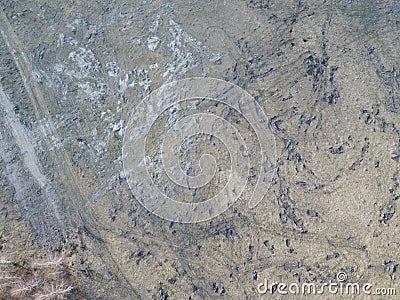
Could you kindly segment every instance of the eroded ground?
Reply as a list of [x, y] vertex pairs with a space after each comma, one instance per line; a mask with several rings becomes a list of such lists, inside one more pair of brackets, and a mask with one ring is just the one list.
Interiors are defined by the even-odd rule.
[[[132, 1], [4, 1], [0, 2], [0, 184], [1, 249], [3, 257], [16, 262], [47, 252], [61, 252], [76, 291], [70, 296], [79, 299], [258, 299], [257, 285], [266, 278], [278, 282], [329, 282], [339, 272], [345, 272], [351, 282], [369, 283], [379, 287], [399, 287], [399, 224], [398, 211], [400, 164], [400, 103], [399, 48], [400, 4], [396, 1]], [[131, 193], [123, 171], [121, 151], [124, 130], [132, 110], [145, 96], [165, 83], [180, 79], [201, 76], [223, 79], [242, 87], [260, 102], [269, 118], [276, 140], [278, 157], [276, 174], [264, 200], [253, 210], [247, 209], [245, 196], [225, 213], [210, 221], [194, 224], [171, 223], [148, 213]], [[10, 284], [2, 286], [2, 298], [10, 299]]]

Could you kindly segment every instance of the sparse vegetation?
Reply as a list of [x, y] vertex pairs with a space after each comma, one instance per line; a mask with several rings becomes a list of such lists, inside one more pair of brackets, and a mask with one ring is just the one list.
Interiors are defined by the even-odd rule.
[[[19, 257], [14, 259], [4, 256], [0, 256], [0, 299], [6, 299], [66, 299], [77, 298], [79, 292], [76, 286], [73, 274], [69, 268], [64, 262], [64, 257], [57, 253], [34, 256], [29, 260], [19, 261]], [[83, 299], [80, 295], [79, 299]]]

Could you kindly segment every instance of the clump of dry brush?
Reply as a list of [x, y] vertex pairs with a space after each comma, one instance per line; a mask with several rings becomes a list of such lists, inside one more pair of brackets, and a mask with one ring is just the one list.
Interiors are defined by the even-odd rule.
[[58, 299], [68, 299], [73, 298], [76, 293], [76, 289], [73, 284], [73, 277], [68, 267], [64, 262], [63, 255], [53, 254], [49, 255], [43, 255], [40, 257], [33, 257], [32, 260], [24, 260], [12, 259], [11, 256], [0, 256], [0, 299], [33, 299], [37, 300]]

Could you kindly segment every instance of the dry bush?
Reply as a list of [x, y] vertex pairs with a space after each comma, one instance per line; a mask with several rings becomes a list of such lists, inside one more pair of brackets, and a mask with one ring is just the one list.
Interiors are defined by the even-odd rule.
[[34, 268], [61, 268], [63, 265], [63, 259], [65, 259], [61, 256], [56, 254], [52, 254], [54, 255], [50, 255], [42, 259], [34, 261], [31, 263], [31, 267]]
[[0, 256], [0, 299], [65, 299], [77, 294], [78, 292], [73, 283], [75, 281], [71, 270], [64, 262], [64, 257], [56, 253], [54, 254], [47, 254], [33, 257], [30, 261], [14, 259], [7, 256]]

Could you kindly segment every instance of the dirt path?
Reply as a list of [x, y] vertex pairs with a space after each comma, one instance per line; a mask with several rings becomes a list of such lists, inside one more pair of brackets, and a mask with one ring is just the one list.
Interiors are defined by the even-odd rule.
[[[63, 182], [56, 183], [63, 186], [67, 195], [65, 199], [56, 199], [62, 203], [56, 204], [52, 196], [56, 192], [49, 187], [49, 182], [40, 170], [35, 154], [34, 147], [28, 135], [18, 120], [17, 116], [12, 114], [13, 106], [2, 91], [1, 96], [1, 105], [6, 113], [8, 121], [12, 128], [16, 142], [23, 155], [26, 166], [43, 189], [43, 197], [57, 213], [55, 215], [66, 220], [69, 225], [62, 225], [62, 232], [74, 231], [78, 228], [82, 228], [82, 232], [88, 231], [93, 235], [91, 241], [94, 249], [90, 249], [96, 256], [101, 258], [102, 262], [108, 266], [103, 268], [114, 275], [119, 285], [116, 295], [129, 299], [132, 295], [135, 299], [140, 298], [119, 268], [106, 244], [102, 239], [98, 227], [93, 221], [86, 207], [88, 196], [79, 184], [79, 179], [72, 167], [71, 161], [65, 150], [61, 148], [56, 151], [47, 151], [48, 158], [53, 161], [57, 171], [61, 176]], [[52, 149], [51, 137], [60, 139], [52, 122], [52, 117], [45, 98], [37, 84], [32, 78], [32, 66], [25, 54], [24, 49], [7, 18], [4, 11], [0, 10], [0, 21], [1, 35], [18, 70], [25, 90], [31, 102], [35, 115], [36, 120], [45, 120], [48, 127], [46, 131], [42, 126], [40, 137], [35, 137], [42, 140], [47, 149]], [[47, 235], [54, 235], [54, 229], [42, 224], [42, 237]], [[26, 200], [29, 196], [29, 189], [20, 197]], [[22, 189], [23, 182], [18, 182], [14, 190]], [[35, 207], [37, 211], [32, 215], [40, 215], [43, 208]], [[25, 210], [28, 214], [33, 209], [28, 206]], [[58, 205], [64, 208], [59, 213], [56, 208]]]
[[13, 109], [13, 105], [10, 101], [7, 96], [0, 85], [0, 107], [4, 110], [5, 114], [5, 119], [9, 126], [12, 130], [15, 141], [20, 149], [23, 156], [24, 163], [36, 180], [42, 189], [48, 182], [47, 179], [40, 170], [35, 152], [34, 146], [31, 141], [26, 130], [20, 122], [18, 118]]

